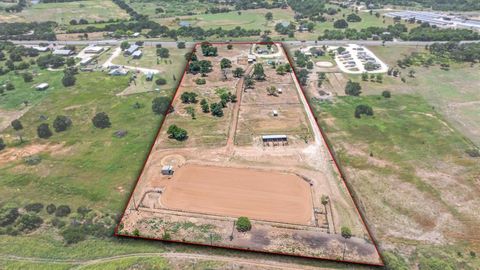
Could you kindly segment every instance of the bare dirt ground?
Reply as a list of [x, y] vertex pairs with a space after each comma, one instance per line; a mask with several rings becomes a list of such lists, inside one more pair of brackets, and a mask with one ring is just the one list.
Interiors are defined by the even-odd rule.
[[307, 225], [312, 223], [313, 215], [313, 208], [309, 183], [294, 174], [287, 174], [247, 169], [230, 168], [192, 165], [186, 165], [178, 170], [166, 186], [161, 197], [161, 204], [168, 208], [179, 210], [236, 217], [246, 216], [254, 219]]
[[[225, 45], [219, 45], [218, 57], [202, 57], [198, 47], [198, 58], [212, 61], [213, 71], [205, 77], [207, 84], [197, 86], [194, 80], [202, 75], [186, 74], [173, 102], [174, 111], [168, 115], [148, 159], [122, 220], [119, 233], [125, 236], [137, 230], [141, 236], [158, 239], [166, 238], [179, 241], [284, 253], [316, 257], [337, 259], [342, 258], [345, 245], [349, 252], [344, 259], [379, 264], [380, 259], [349, 194], [334, 168], [312, 115], [308, 115], [306, 101], [292, 74], [278, 75], [267, 63], [267, 59], [257, 59], [264, 67], [267, 77], [266, 81], [257, 81], [254, 90], [241, 91], [236, 104], [228, 104], [220, 118], [201, 112], [199, 104], [185, 104], [180, 101], [180, 95], [186, 91], [192, 91], [198, 94], [198, 100], [204, 98], [210, 103], [219, 101], [218, 89], [222, 88], [237, 94], [239, 80], [230, 76], [225, 80], [219, 68], [220, 60], [224, 57], [232, 60], [233, 69], [240, 65], [247, 69], [246, 63], [237, 60], [235, 56], [246, 56], [250, 50], [250, 45], [234, 45], [234, 50], [227, 50]], [[289, 134], [289, 145], [261, 144], [260, 135], [267, 133]], [[184, 143], [168, 138], [166, 131], [171, 123], [188, 130], [189, 138]], [[249, 216], [253, 225], [251, 232], [239, 233], [234, 226], [234, 222], [239, 215]], [[350, 227], [354, 236], [345, 242], [339, 233], [342, 226]], [[282, 89], [282, 93], [277, 97], [267, 95], [266, 88], [270, 84]], [[172, 165], [175, 171], [173, 177], [162, 176], [161, 170], [163, 165]], [[280, 118], [270, 118], [271, 105], [278, 108]], [[250, 135], [250, 142], [238, 143], [238, 134]], [[228, 145], [229, 133], [233, 130], [236, 144]], [[195, 120], [187, 112], [188, 105], [197, 111]], [[234, 122], [238, 109], [238, 129], [230, 127]], [[321, 202], [322, 195], [328, 196], [329, 202], [324, 206]], [[286, 64], [287, 60], [282, 50], [280, 61]]]

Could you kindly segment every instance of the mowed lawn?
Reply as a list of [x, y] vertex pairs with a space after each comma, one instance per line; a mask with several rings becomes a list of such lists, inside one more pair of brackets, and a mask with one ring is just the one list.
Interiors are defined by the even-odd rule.
[[106, 21], [110, 19], [125, 19], [130, 18], [128, 14], [111, 1], [84, 0], [86, 1], [78, 1], [58, 3], [41, 3], [30, 6], [18, 14], [11, 15], [0, 13], [0, 22], [21, 21], [54, 21], [60, 24], [68, 25], [70, 20], [75, 19], [85, 19], [89, 21]]
[[[416, 250], [423, 260], [433, 260], [442, 259], [453, 265], [453, 269], [475, 269], [479, 262], [470, 256], [458, 257], [459, 253], [467, 254], [480, 243], [480, 238], [471, 236], [471, 230], [480, 226], [477, 209], [480, 205], [480, 201], [476, 195], [478, 189], [474, 180], [480, 173], [480, 164], [477, 159], [469, 157], [464, 151], [474, 146], [447, 123], [443, 118], [420, 94], [399, 94], [393, 93], [392, 98], [386, 99], [378, 95], [355, 97], [339, 97], [332, 103], [313, 102], [315, 113], [328, 136], [347, 175], [347, 180], [355, 192], [378, 239], [383, 246], [414, 247], [421, 243], [423, 247]], [[361, 103], [373, 107], [374, 117], [354, 118], [355, 107]], [[443, 243], [453, 245], [440, 251], [432, 248]], [[435, 234], [436, 238], [424, 236], [431, 233]], [[439, 243], [434, 239], [443, 239]], [[419, 258], [410, 258], [413, 262]], [[402, 253], [403, 257], [411, 256]]]

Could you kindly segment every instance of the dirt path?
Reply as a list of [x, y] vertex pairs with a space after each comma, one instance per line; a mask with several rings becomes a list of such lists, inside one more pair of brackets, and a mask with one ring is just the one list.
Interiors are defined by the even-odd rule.
[[[234, 145], [234, 141], [237, 127], [240, 108], [242, 97], [244, 82], [244, 77], [241, 77], [237, 83], [236, 88], [237, 103], [234, 103], [234, 107], [232, 111], [232, 120], [229, 131], [227, 141], [226, 149], [227, 153], [232, 153], [233, 151]], [[245, 72], [245, 75], [249, 74], [252, 70], [253, 65], [250, 65]]]
[[18, 119], [24, 115], [31, 107], [32, 106], [28, 106], [21, 110], [14, 110], [12, 111], [0, 109], [0, 132], [1, 132], [10, 126], [11, 122], [16, 119]]
[[318, 270], [328, 268], [323, 268], [296, 264], [279, 262], [254, 258], [250, 259], [246, 258], [235, 258], [231, 256], [211, 255], [184, 253], [167, 252], [165, 253], [141, 253], [127, 254], [101, 258], [88, 260], [49, 259], [47, 258], [29, 257], [25, 257], [9, 255], [0, 255], [0, 260], [35, 263], [64, 264], [71, 264], [73, 269], [81, 269], [88, 266], [104, 263], [112, 262], [116, 260], [132, 258], [142, 258], [161, 257], [173, 260], [177, 260], [184, 259], [191, 260], [212, 261], [223, 262], [231, 264], [239, 264], [250, 267], [253, 269], [257, 268], [272, 269], [282, 269], [286, 270], [295, 269], [303, 269], [307, 270], [314, 269]]
[[113, 59], [114, 59], [119, 56], [121, 52], [121, 48], [120, 47], [116, 47], [111, 56], [106, 60], [102, 66], [102, 67], [107, 68], [112, 65], [112, 63]]

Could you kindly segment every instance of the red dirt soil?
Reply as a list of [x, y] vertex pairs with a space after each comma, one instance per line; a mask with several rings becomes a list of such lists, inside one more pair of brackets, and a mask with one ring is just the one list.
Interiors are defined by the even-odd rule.
[[244, 216], [259, 220], [307, 225], [311, 223], [313, 208], [310, 186], [305, 180], [293, 174], [271, 172], [249, 169], [243, 169], [194, 165], [185, 165], [177, 170], [162, 194], [161, 202], [164, 207], [171, 209], [235, 217]]

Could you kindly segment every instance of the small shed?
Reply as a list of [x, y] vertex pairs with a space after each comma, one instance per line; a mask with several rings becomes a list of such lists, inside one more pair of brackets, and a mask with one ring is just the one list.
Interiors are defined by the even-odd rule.
[[273, 114], [274, 117], [278, 116], [278, 111], [277, 110], [273, 110], [272, 114]]
[[131, 54], [132, 56], [132, 58], [137, 59], [141, 58], [142, 56], [142, 51], [140, 50], [138, 50], [136, 51]]
[[125, 53], [129, 55], [133, 54], [133, 53], [139, 49], [139, 46], [135, 44], [131, 45], [128, 49], [126, 49]]
[[57, 49], [53, 51], [53, 54], [56, 55], [65, 56], [69, 56], [73, 54], [74, 52], [73, 50], [65, 49]]
[[284, 91], [280, 88], [277, 88], [277, 90], [278, 94], [282, 94], [283, 92]]
[[80, 61], [80, 65], [84, 66], [89, 64], [93, 59], [94, 58], [88, 57], [86, 58], [85, 58]]
[[111, 70], [108, 74], [112, 76], [124, 76], [128, 74], [128, 71], [124, 69], [119, 68]]
[[173, 170], [173, 166], [169, 165], [164, 165], [166, 166], [163, 166], [161, 171], [162, 175], [173, 175], [174, 171]]
[[262, 141], [265, 142], [284, 142], [288, 140], [287, 135], [263, 135], [262, 137]]
[[35, 87], [37, 89], [35, 90], [41, 91], [46, 90], [49, 86], [49, 84], [47, 83], [42, 83], [40, 84]]
[[146, 74], [146, 81], [152, 81], [153, 79], [154, 74], [151, 72], [150, 72]]
[[179, 24], [180, 27], [189, 27], [191, 25], [190, 22], [186, 21], [180, 21]]
[[93, 46], [90, 46], [86, 48], [85, 47], [84, 53], [91, 54], [96, 54], [101, 53], [104, 49], [103, 47], [97, 46], [91, 45]]
[[248, 57], [248, 63], [251, 63], [256, 62], [256, 56], [252, 54], [249, 54]]

